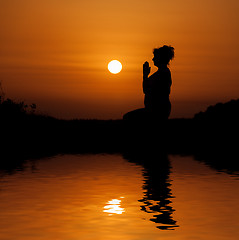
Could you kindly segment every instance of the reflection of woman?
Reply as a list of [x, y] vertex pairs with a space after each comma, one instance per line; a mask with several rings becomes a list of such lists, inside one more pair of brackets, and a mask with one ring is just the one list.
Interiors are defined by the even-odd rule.
[[149, 63], [145, 62], [143, 66], [143, 91], [145, 95], [144, 103], [146, 108], [135, 110], [124, 115], [124, 119], [129, 120], [135, 120], [153, 118], [153, 119], [164, 120], [168, 119], [171, 111], [171, 104], [169, 98], [170, 90], [172, 82], [171, 77], [171, 73], [168, 67], [169, 62], [174, 58], [174, 47], [164, 45], [163, 47], [158, 48], [154, 49], [154, 55], [153, 59], [154, 65], [159, 68], [155, 73], [148, 77], [150, 70]]
[[135, 151], [131, 148], [126, 151], [124, 155], [124, 158], [131, 162], [133, 162], [142, 165], [144, 169], [143, 171], [144, 181], [143, 190], [144, 188], [144, 196], [138, 201], [141, 202], [141, 210], [151, 215], [150, 221], [157, 223], [157, 228], [163, 230], [172, 230], [178, 227], [177, 223], [174, 219], [173, 212], [176, 210], [171, 206], [173, 195], [172, 197], [172, 193], [170, 175], [171, 164], [166, 153], [161, 148], [161, 151], [158, 151], [158, 145], [157, 141], [153, 137], [152, 142], [157, 145], [149, 148], [144, 144]]

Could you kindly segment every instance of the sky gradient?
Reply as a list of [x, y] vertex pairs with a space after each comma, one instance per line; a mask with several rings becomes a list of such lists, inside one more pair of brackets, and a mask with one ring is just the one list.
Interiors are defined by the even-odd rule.
[[[165, 44], [173, 46], [175, 50], [175, 58], [170, 65], [173, 80], [172, 91], [170, 96], [172, 104], [171, 118], [178, 117], [191, 117], [199, 111], [205, 110], [207, 106], [219, 102], [223, 102], [239, 97], [239, 2], [235, 0], [204, 0], [198, 1], [186, 0], [176, 0], [168, 1], [150, 0], [146, 1], [126, 0], [117, 1], [109, 0], [89, 0], [85, 1], [75, 0], [0, 0], [0, 79], [7, 97], [37, 104], [38, 111], [62, 118], [83, 118], [116, 119], [121, 118], [123, 113], [143, 106], [142, 77], [142, 64], [147, 60], [152, 68], [152, 72], [157, 71], [152, 62], [152, 50]], [[107, 69], [108, 62], [114, 59], [119, 60], [124, 67], [119, 74], [113, 75]]]

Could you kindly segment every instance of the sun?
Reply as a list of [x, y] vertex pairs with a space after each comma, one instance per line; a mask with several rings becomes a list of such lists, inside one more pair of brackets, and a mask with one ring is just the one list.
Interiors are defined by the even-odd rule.
[[110, 61], [108, 65], [108, 69], [112, 74], [116, 74], [120, 72], [122, 69], [122, 64], [117, 60], [114, 60]]

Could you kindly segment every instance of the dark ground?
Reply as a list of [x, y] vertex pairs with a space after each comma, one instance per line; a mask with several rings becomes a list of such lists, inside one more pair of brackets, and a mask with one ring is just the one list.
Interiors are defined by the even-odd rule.
[[34, 118], [16, 122], [14, 121], [2, 122], [1, 145], [0, 168], [4, 168], [23, 159], [36, 158], [57, 154], [74, 153], [119, 153], [143, 151], [159, 151], [171, 154], [193, 155], [198, 159], [207, 161], [215, 165], [219, 169], [224, 167], [230, 171], [239, 170], [238, 137], [239, 130], [236, 123], [221, 123], [205, 122], [192, 119], [170, 119], [166, 125], [157, 128], [150, 126], [142, 126], [142, 123], [127, 123], [122, 120], [111, 120], [107, 121], [97, 120], [80, 120], [68, 121], [52, 119], [35, 119]]
[[233, 100], [228, 103], [211, 106], [203, 113], [196, 114], [193, 119], [170, 119], [167, 123], [157, 124], [141, 122], [134, 122], [130, 123], [122, 120], [61, 120], [46, 116], [26, 113], [23, 111], [4, 114], [0, 110], [0, 125], [1, 129], [0, 146], [0, 169], [9, 169], [21, 166], [22, 162], [28, 159], [34, 159], [57, 154], [74, 153], [122, 153], [141, 152], [148, 153], [157, 151], [170, 154], [194, 155], [196, 159], [203, 161], [218, 170], [235, 171], [239, 170], [239, 162], [238, 143], [239, 129], [238, 125], [239, 117], [239, 100]]

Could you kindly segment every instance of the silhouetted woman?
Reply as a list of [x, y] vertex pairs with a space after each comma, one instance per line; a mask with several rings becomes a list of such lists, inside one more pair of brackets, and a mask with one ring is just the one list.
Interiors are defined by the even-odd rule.
[[158, 120], [167, 120], [170, 114], [171, 110], [171, 105], [169, 97], [170, 93], [171, 86], [172, 84], [171, 73], [168, 67], [169, 63], [174, 57], [174, 47], [164, 45], [164, 46], [159, 48], [155, 48], [153, 52], [154, 56], [152, 60], [153, 60], [155, 66], [158, 67], [158, 70], [150, 76], [149, 76], [151, 68], [149, 67], [149, 63], [145, 62], [143, 66], [143, 91], [145, 95], [144, 102], [145, 108], [135, 110], [131, 112], [125, 114], [123, 118], [126, 120], [147, 120], [151, 119]]

